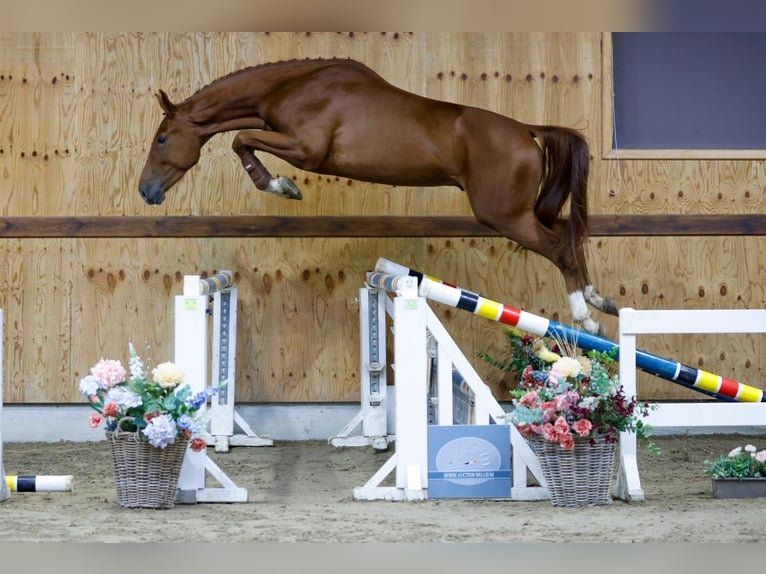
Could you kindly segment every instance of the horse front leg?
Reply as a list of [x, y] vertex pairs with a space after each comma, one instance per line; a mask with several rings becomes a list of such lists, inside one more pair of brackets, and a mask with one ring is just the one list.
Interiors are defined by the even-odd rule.
[[302, 200], [302, 194], [295, 184], [287, 177], [281, 177], [275, 178], [255, 155], [251, 146], [247, 145], [247, 141], [246, 132], [239, 132], [235, 137], [232, 145], [232, 149], [240, 158], [243, 166], [250, 176], [256, 187], [260, 190], [273, 193], [281, 198]]

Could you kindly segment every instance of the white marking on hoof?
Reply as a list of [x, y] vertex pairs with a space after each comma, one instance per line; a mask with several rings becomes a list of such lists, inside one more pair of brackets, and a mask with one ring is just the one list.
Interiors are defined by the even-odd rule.
[[583, 330], [593, 334], [604, 335], [604, 329], [602, 324], [592, 319], [584, 297], [583, 292], [578, 290], [569, 294], [569, 299], [573, 321]]
[[281, 197], [289, 199], [302, 199], [302, 194], [295, 184], [289, 178], [283, 177], [275, 178], [270, 180], [265, 191], [273, 193]]
[[574, 321], [579, 323], [590, 318], [590, 317], [586, 302], [582, 291], [578, 290], [573, 292], [568, 295], [572, 316]]
[[595, 335], [604, 336], [605, 332], [603, 325], [599, 322], [593, 320], [593, 319], [589, 317], [582, 321], [581, 326], [583, 330]]

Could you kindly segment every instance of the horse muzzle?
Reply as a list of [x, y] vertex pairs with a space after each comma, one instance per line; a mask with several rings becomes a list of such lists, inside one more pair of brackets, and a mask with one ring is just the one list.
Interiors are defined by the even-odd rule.
[[164, 201], [165, 197], [164, 191], [160, 185], [154, 185], [142, 183], [139, 187], [139, 192], [143, 200], [150, 205], [159, 205]]

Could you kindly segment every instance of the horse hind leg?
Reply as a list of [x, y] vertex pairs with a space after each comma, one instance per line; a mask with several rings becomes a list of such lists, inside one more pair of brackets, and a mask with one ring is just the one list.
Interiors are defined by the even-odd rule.
[[587, 305], [584, 290], [577, 289], [568, 293], [568, 297], [573, 320], [574, 324], [578, 326], [584, 331], [601, 336], [605, 336], [605, 329], [602, 323], [593, 319]]
[[551, 227], [545, 226], [530, 213], [516, 218], [503, 218], [496, 212], [478, 212], [475, 208], [474, 212], [480, 222], [493, 228], [506, 237], [518, 243], [520, 247], [533, 251], [551, 261], [561, 272], [565, 283], [573, 323], [576, 327], [593, 334], [604, 336], [605, 329], [602, 323], [593, 319], [585, 295], [587, 279], [587, 269], [584, 257], [580, 258], [570, 250], [562, 248], [560, 237], [566, 231], [563, 222], [557, 222]]
[[576, 248], [575, 258], [577, 262], [577, 267], [580, 271], [578, 282], [584, 286], [582, 290], [584, 300], [594, 308], [603, 313], [614, 315], [618, 315], [619, 311], [614, 301], [611, 297], [600, 295], [597, 289], [591, 282], [588, 271], [587, 261], [585, 257], [584, 246], [581, 242]]
[[602, 312], [608, 314], [615, 315], [615, 316], [619, 314], [619, 310], [612, 297], [606, 296], [601, 296], [593, 285], [589, 283], [583, 291], [585, 300], [592, 306]]

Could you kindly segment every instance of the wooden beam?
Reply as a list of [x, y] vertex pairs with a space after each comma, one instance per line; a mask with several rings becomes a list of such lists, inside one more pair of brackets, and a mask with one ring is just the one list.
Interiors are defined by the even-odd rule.
[[[62, 216], [58, 217], [7, 217], [0, 220], [0, 238], [54, 238], [175, 237], [184, 238], [207, 237], [491, 237], [500, 235], [475, 221], [472, 216], [179, 216]], [[766, 235], [766, 215], [599, 215], [590, 217], [590, 236], [715, 236]]]

